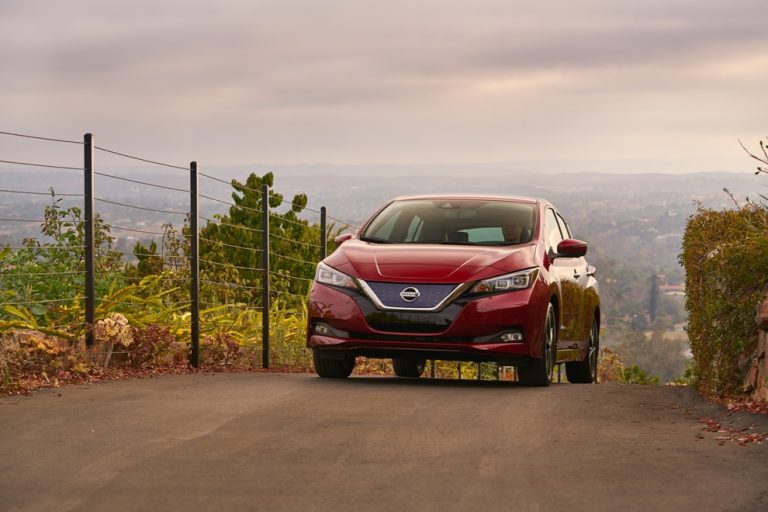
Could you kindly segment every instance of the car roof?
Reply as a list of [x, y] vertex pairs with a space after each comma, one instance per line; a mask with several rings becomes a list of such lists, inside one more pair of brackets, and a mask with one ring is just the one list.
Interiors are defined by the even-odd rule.
[[391, 201], [412, 200], [482, 200], [503, 201], [532, 204], [537, 204], [541, 202], [549, 203], [546, 200], [523, 196], [494, 195], [486, 194], [430, 194], [428, 195], [411, 195], [394, 197]]

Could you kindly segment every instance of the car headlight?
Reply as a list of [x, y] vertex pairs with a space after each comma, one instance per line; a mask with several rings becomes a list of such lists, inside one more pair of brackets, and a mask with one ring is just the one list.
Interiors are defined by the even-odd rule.
[[350, 288], [357, 288], [357, 284], [353, 278], [323, 263], [318, 263], [315, 279], [317, 282], [334, 286]]
[[493, 278], [480, 281], [473, 286], [471, 290], [472, 293], [483, 293], [509, 291], [526, 289], [532, 285], [538, 276], [539, 268], [532, 268], [519, 271]]

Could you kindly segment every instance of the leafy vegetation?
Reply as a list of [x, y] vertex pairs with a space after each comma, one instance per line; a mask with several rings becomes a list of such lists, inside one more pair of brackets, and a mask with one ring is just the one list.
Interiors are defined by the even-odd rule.
[[622, 341], [612, 348], [628, 368], [624, 380], [630, 382], [643, 381], [638, 383], [670, 382], [682, 376], [686, 369], [687, 361], [682, 355], [686, 348], [686, 344], [681, 338], [671, 339], [666, 337], [664, 331], [657, 329], [648, 336], [643, 332], [631, 332], [626, 334]]
[[689, 339], [695, 362], [693, 372], [703, 392], [720, 395], [739, 392], [743, 377], [744, 363], [756, 344], [758, 332], [755, 320], [756, 305], [764, 298], [768, 285], [768, 211], [764, 205], [748, 202], [737, 209], [722, 211], [701, 208], [689, 220], [684, 237], [681, 261], [686, 270], [687, 309], [689, 313]]
[[[740, 392], [747, 364], [759, 336], [755, 318], [756, 307], [768, 294], [768, 205], [748, 200], [742, 206], [737, 203], [735, 209], [718, 211], [701, 207], [689, 220], [685, 232], [680, 260], [686, 271], [686, 308], [690, 314], [688, 332], [694, 359], [691, 373], [702, 391], [709, 394], [728, 395]], [[747, 154], [760, 163], [755, 174], [768, 174], [768, 155], [765, 143], [760, 141], [761, 155], [755, 155], [742, 145]], [[764, 194], [759, 195], [764, 200], [768, 199]]]
[[[64, 208], [51, 189], [52, 203], [46, 207], [41, 232], [43, 241], [28, 238], [19, 249], [3, 248], [0, 252], [0, 321], [2, 390], [18, 389], [21, 381], [88, 378], [112, 364], [140, 370], [185, 363], [190, 337], [189, 265], [190, 245], [189, 225], [185, 222], [180, 231], [168, 223], [161, 241], [134, 245], [133, 258], [127, 260], [117, 251], [108, 226], [98, 216], [95, 220], [96, 262], [96, 345], [88, 351], [84, 351], [84, 221], [79, 207]], [[251, 174], [245, 183], [232, 182], [234, 205], [228, 215], [221, 215], [201, 229], [201, 353], [203, 365], [213, 368], [254, 367], [261, 365], [262, 321], [260, 252], [261, 242], [261, 184], [275, 185], [271, 172], [262, 177]], [[319, 227], [297, 217], [306, 205], [306, 194], [295, 195], [287, 212], [270, 211], [271, 256], [270, 288], [271, 359], [274, 366], [301, 369], [311, 369], [311, 360], [303, 346], [306, 317], [305, 297], [320, 255]], [[281, 194], [271, 193], [269, 207], [274, 211], [285, 203]]]

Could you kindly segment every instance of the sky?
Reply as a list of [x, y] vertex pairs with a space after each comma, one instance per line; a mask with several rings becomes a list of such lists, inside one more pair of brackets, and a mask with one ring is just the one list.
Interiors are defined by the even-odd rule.
[[[768, 26], [765, 0], [587, 0], [518, 1], [514, 0], [374, 0], [111, 0], [0, 0], [0, 130], [77, 140], [90, 131], [102, 147], [183, 165], [193, 159], [215, 165], [287, 164], [371, 165], [494, 164], [567, 171], [644, 172], [748, 171], [755, 167], [737, 140], [754, 149], [768, 134]], [[0, 160], [61, 159], [49, 143], [28, 147], [0, 135]]]

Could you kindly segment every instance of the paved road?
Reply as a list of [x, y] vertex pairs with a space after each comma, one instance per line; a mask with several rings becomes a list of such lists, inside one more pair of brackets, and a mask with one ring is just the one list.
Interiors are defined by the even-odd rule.
[[713, 434], [703, 433], [696, 411], [685, 413], [686, 408], [701, 407], [684, 391], [670, 388], [609, 385], [556, 385], [542, 389], [523, 388], [511, 383], [356, 377], [340, 382], [303, 375], [248, 374], [182, 376], [64, 388], [17, 399], [3, 398], [0, 410], [0, 511], [177, 511], [248, 510], [325, 511], [369, 510], [650, 511], [768, 511], [768, 445], [717, 444]]

